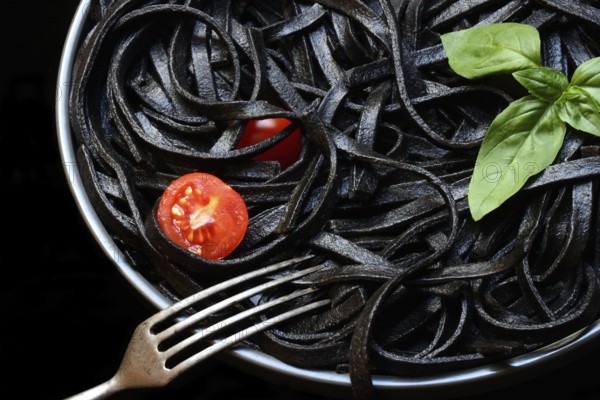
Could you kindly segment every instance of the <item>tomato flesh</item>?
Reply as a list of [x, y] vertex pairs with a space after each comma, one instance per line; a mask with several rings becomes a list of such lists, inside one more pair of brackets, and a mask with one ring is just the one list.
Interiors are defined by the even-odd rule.
[[[302, 139], [300, 130], [296, 129], [291, 134], [271, 148], [253, 157], [254, 160], [271, 161], [278, 161], [283, 170], [299, 159], [302, 147]], [[283, 118], [269, 118], [271, 119], [253, 120], [248, 121], [237, 148], [242, 148], [254, 145], [271, 137], [280, 132], [292, 123], [290, 120]]]
[[242, 197], [229, 186], [214, 175], [203, 173], [191, 173], [182, 176], [172, 182], [162, 195], [159, 205], [157, 214], [159, 225], [168, 238], [180, 246], [205, 258], [215, 260], [224, 258], [234, 250], [242, 240], [246, 232], [248, 223], [248, 214], [246, 205]]

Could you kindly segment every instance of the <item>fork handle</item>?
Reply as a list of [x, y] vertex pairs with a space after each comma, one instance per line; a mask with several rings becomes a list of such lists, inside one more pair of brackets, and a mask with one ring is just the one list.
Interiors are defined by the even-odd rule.
[[122, 390], [117, 381], [114, 377], [107, 381], [73, 396], [67, 398], [64, 400], [98, 400], [105, 399], [118, 392]]

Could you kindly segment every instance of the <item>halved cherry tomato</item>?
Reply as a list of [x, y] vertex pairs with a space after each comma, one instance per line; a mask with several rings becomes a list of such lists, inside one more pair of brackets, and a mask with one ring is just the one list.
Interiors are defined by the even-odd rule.
[[246, 232], [248, 224], [248, 213], [246, 205], [241, 196], [228, 185], [214, 175], [199, 172], [184, 175], [173, 181], [164, 192], [159, 203], [157, 214], [159, 225], [168, 237], [178, 245], [195, 253], [204, 258], [215, 260], [223, 258], [230, 254], [241, 242]]
[[[258, 155], [253, 158], [254, 160], [271, 161], [278, 161], [283, 169], [297, 161], [300, 155], [302, 146], [301, 140], [301, 133], [299, 129], [296, 129], [287, 137], [273, 147]], [[253, 120], [248, 121], [237, 148], [247, 147], [258, 143], [278, 133], [291, 124], [290, 120], [283, 118], [269, 118], [271, 119]]]

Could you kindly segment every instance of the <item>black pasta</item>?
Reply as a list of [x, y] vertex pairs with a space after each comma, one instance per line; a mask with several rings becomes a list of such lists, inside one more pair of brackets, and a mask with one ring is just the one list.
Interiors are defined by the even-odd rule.
[[[491, 121], [508, 103], [524, 94], [513, 82], [499, 77], [467, 82], [449, 70], [439, 36], [444, 33], [477, 25], [512, 21], [533, 25], [541, 32], [543, 64], [570, 75], [579, 64], [600, 54], [600, 10], [587, 1], [413, 0], [95, 0], [92, 9], [89, 32], [80, 49], [74, 71], [75, 86], [70, 97], [71, 123], [77, 139], [79, 167], [87, 190], [102, 219], [134, 267], [158, 285], [171, 297], [182, 297], [223, 278], [273, 262], [305, 256], [299, 264], [325, 264], [325, 268], [289, 286], [313, 285], [323, 289], [313, 296], [330, 296], [333, 308], [263, 333], [247, 343], [290, 364], [349, 372], [357, 398], [373, 398], [372, 374], [416, 376], [473, 366], [517, 355], [556, 341], [600, 317], [600, 140], [570, 129], [556, 163], [531, 180], [521, 192], [479, 223], [471, 219], [466, 201], [468, 185], [479, 146]], [[251, 217], [246, 238], [232, 256], [220, 261], [208, 261], [171, 243], [158, 227], [155, 210], [162, 191], [177, 176], [191, 171], [206, 171], [221, 177], [244, 197]], [[288, 136], [296, 126], [304, 133], [301, 159], [283, 171], [275, 162], [251, 161], [252, 157]], [[294, 124], [271, 139], [249, 148], [235, 148], [247, 120], [286, 117]]]

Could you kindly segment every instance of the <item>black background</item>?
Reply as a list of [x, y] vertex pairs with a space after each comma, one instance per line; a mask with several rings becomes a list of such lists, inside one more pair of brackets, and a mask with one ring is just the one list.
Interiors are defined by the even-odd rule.
[[[135, 326], [154, 311], [125, 281], [97, 247], [80, 216], [68, 188], [58, 152], [54, 114], [58, 67], [63, 43], [77, 4], [77, 0], [48, 0], [42, 1], [2, 0], [0, 99], [2, 127], [0, 131], [0, 183], [2, 187], [2, 250], [0, 359], [5, 371], [0, 379], [3, 393], [18, 393], [17, 398], [60, 399], [108, 379], [116, 370], [129, 337]], [[160, 390], [127, 393], [117, 397], [127, 399], [327, 399], [247, 374], [216, 360], [211, 360], [199, 368], [192, 378]], [[581, 357], [530, 380], [464, 400], [519, 398], [525, 393], [553, 399], [600, 399], [600, 350], [592, 349]]]

